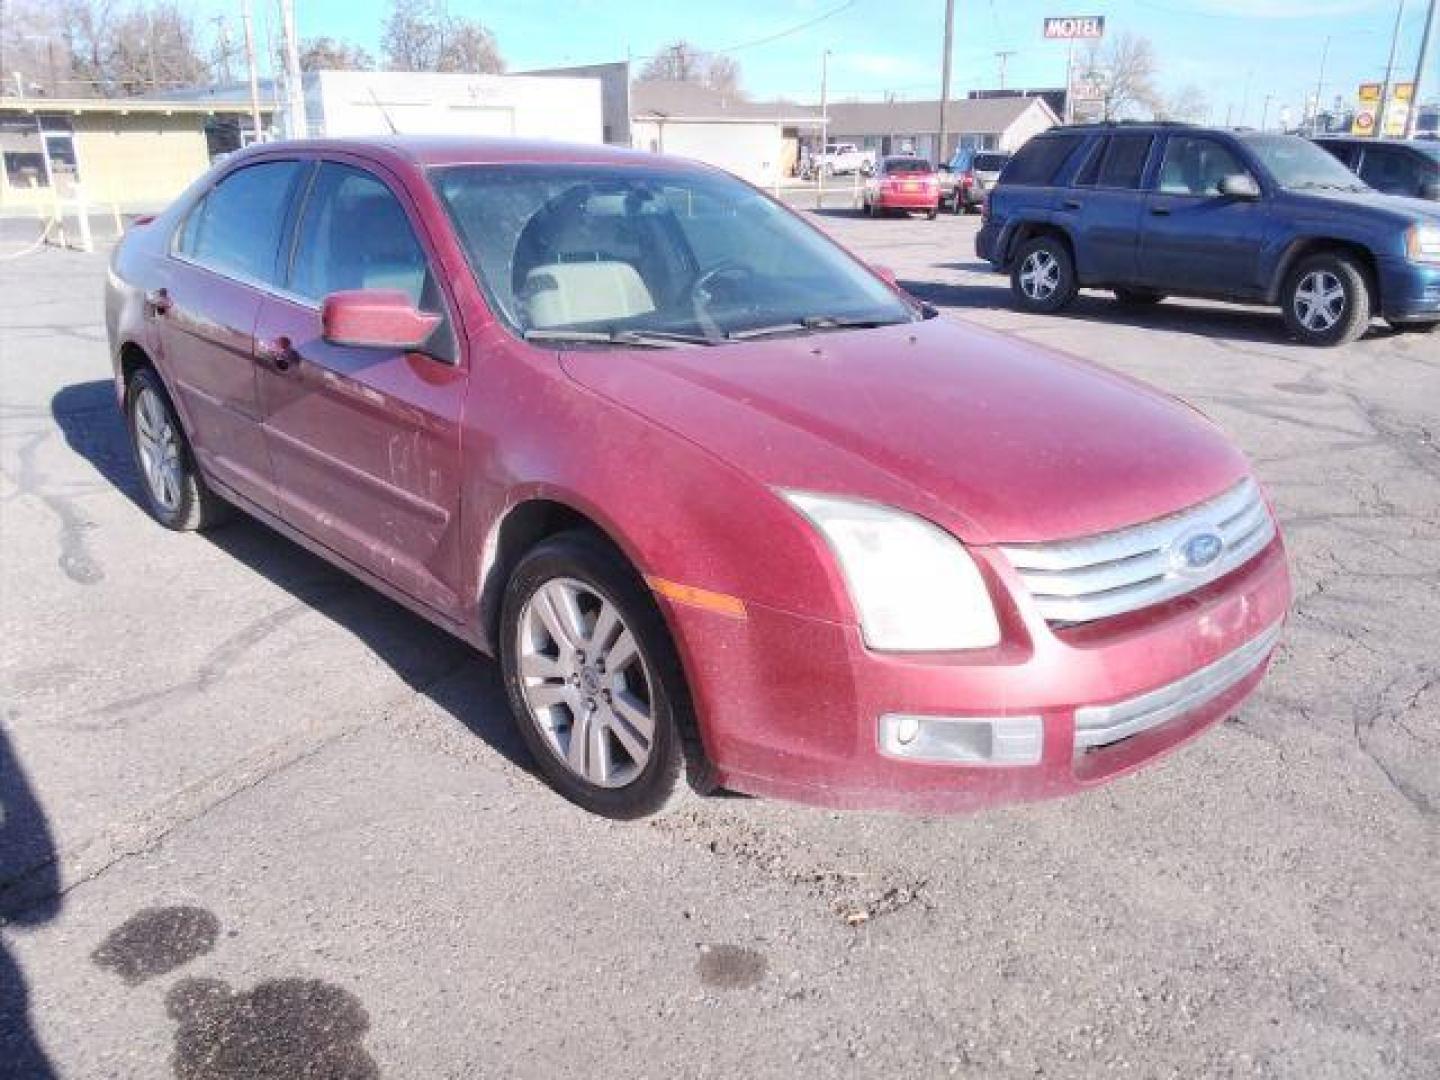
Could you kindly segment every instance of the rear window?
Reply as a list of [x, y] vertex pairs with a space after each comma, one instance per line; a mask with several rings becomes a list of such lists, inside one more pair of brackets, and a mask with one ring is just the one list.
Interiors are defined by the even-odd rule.
[[932, 171], [932, 166], [927, 160], [915, 158], [897, 158], [886, 160], [886, 171], [893, 173], [928, 173]]
[[1003, 169], [1009, 159], [1009, 154], [993, 153], [982, 153], [975, 156], [973, 164], [973, 170], [984, 172], [997, 172]]
[[1005, 184], [1038, 185], [1049, 184], [1084, 136], [1079, 133], [1068, 133], [1063, 135], [1039, 136], [1032, 139], [1019, 149], [1005, 168], [1001, 180]]

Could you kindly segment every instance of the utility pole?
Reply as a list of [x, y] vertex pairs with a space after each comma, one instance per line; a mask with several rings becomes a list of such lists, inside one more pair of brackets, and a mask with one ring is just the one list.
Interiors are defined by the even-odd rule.
[[250, 0], [241, 0], [241, 15], [244, 33], [244, 44], [248, 74], [250, 108], [252, 125], [252, 137], [255, 142], [263, 141], [263, 133], [259, 102], [258, 76]]
[[309, 134], [305, 110], [304, 90], [300, 70], [293, 0], [280, 0], [283, 42], [285, 54], [287, 100], [287, 135], [291, 138], [302, 138]]
[[1008, 58], [1016, 54], [1016, 50], [1000, 50], [995, 53], [999, 66], [998, 77], [999, 75], [999, 89], [1003, 91], [1006, 87], [1006, 75]]
[[939, 104], [938, 143], [936, 150], [937, 163], [948, 161], [946, 149], [947, 137], [947, 111], [951, 90], [951, 65], [953, 38], [954, 0], [946, 0], [943, 40], [941, 100]]
[[1405, 0], [1400, 0], [1398, 6], [1380, 100], [1379, 113], [1375, 137], [1384, 138], [1387, 118], [1389, 113], [1393, 74], [1405, 8]]
[[831, 50], [825, 48], [822, 52], [822, 63], [820, 93], [820, 109], [821, 125], [818, 146], [819, 153], [813, 164], [816, 187], [816, 209], [823, 208], [824, 155], [828, 141], [828, 60]]
[[1413, 138], [1418, 121], [1418, 117], [1422, 100], [1422, 86], [1431, 45], [1436, 31], [1437, 17], [1437, 0], [1430, 0], [1425, 26], [1423, 31], [1413, 79], [1413, 90], [1408, 114], [1403, 134], [1405, 138]]
[[1312, 116], [1311, 132], [1312, 137], [1319, 134], [1319, 118], [1329, 49], [1332, 38], [1327, 34], [1322, 51], [1319, 72], [1316, 85], [1315, 104]]
[[1270, 105], [1274, 95], [1267, 93], [1264, 98], [1260, 128], [1262, 132], [1267, 131], [1268, 115]]

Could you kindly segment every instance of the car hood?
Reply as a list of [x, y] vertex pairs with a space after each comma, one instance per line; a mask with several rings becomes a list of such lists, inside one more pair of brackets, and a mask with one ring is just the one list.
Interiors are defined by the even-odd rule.
[[717, 347], [667, 350], [578, 350], [561, 353], [562, 366], [577, 382], [692, 441], [767, 485], [839, 494], [903, 507], [946, 525], [971, 543], [1039, 541], [1090, 535], [1166, 515], [1218, 494], [1249, 472], [1243, 457], [1213, 425], [1191, 407], [1129, 379], [1004, 335], [940, 318], [900, 326], [755, 341]]
[[1376, 191], [1353, 192], [1287, 191], [1288, 198], [1309, 209], [1352, 216], [1358, 215], [1374, 220], [1383, 220], [1403, 228], [1414, 222], [1440, 223], [1440, 203], [1413, 197], [1387, 194]]

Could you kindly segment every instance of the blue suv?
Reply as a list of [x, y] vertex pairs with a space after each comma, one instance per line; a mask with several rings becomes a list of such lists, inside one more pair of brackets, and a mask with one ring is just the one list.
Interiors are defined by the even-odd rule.
[[1398, 329], [1433, 329], [1440, 321], [1440, 206], [1418, 199], [1382, 195], [1370, 189], [1327, 152], [1301, 137], [1161, 123], [1060, 126], [1029, 140], [1012, 159], [989, 195], [976, 245], [977, 255], [1009, 274], [1015, 301], [1025, 311], [1056, 312], [1071, 302], [1081, 286], [1111, 289], [1124, 304], [1153, 304], [1173, 294], [1279, 306], [1291, 334], [1307, 345], [1337, 345], [1359, 338], [1377, 313]]

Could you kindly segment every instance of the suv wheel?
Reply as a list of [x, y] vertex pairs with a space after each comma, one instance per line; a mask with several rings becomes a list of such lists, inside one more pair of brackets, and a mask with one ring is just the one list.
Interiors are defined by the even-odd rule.
[[[685, 737], [693, 728], [689, 694], [672, 639], [649, 591], [617, 551], [587, 532], [570, 532], [545, 541], [524, 556], [509, 579], [503, 601], [499, 643], [506, 690], [519, 730], [541, 772], [561, 795], [585, 809], [607, 817], [627, 819], [655, 813], [684, 792]], [[692, 775], [704, 775], [698, 747], [691, 749]]]
[[1369, 326], [1371, 315], [1371, 297], [1365, 272], [1353, 257], [1337, 252], [1327, 252], [1304, 258], [1290, 271], [1282, 292], [1282, 311], [1288, 330], [1304, 344], [1319, 346], [1336, 346], [1357, 340]]
[[144, 505], [153, 518], [169, 529], [183, 531], [202, 529], [219, 522], [229, 515], [230, 507], [209, 489], [196, 467], [191, 449], [172, 403], [158, 375], [151, 368], [140, 368], [131, 378], [126, 389], [125, 411], [135, 464], [140, 477]]
[[1023, 243], [1015, 258], [1011, 274], [1012, 291], [1018, 305], [1024, 310], [1049, 313], [1061, 310], [1073, 300], [1078, 290], [1072, 259], [1066, 245], [1056, 236], [1042, 236]]

